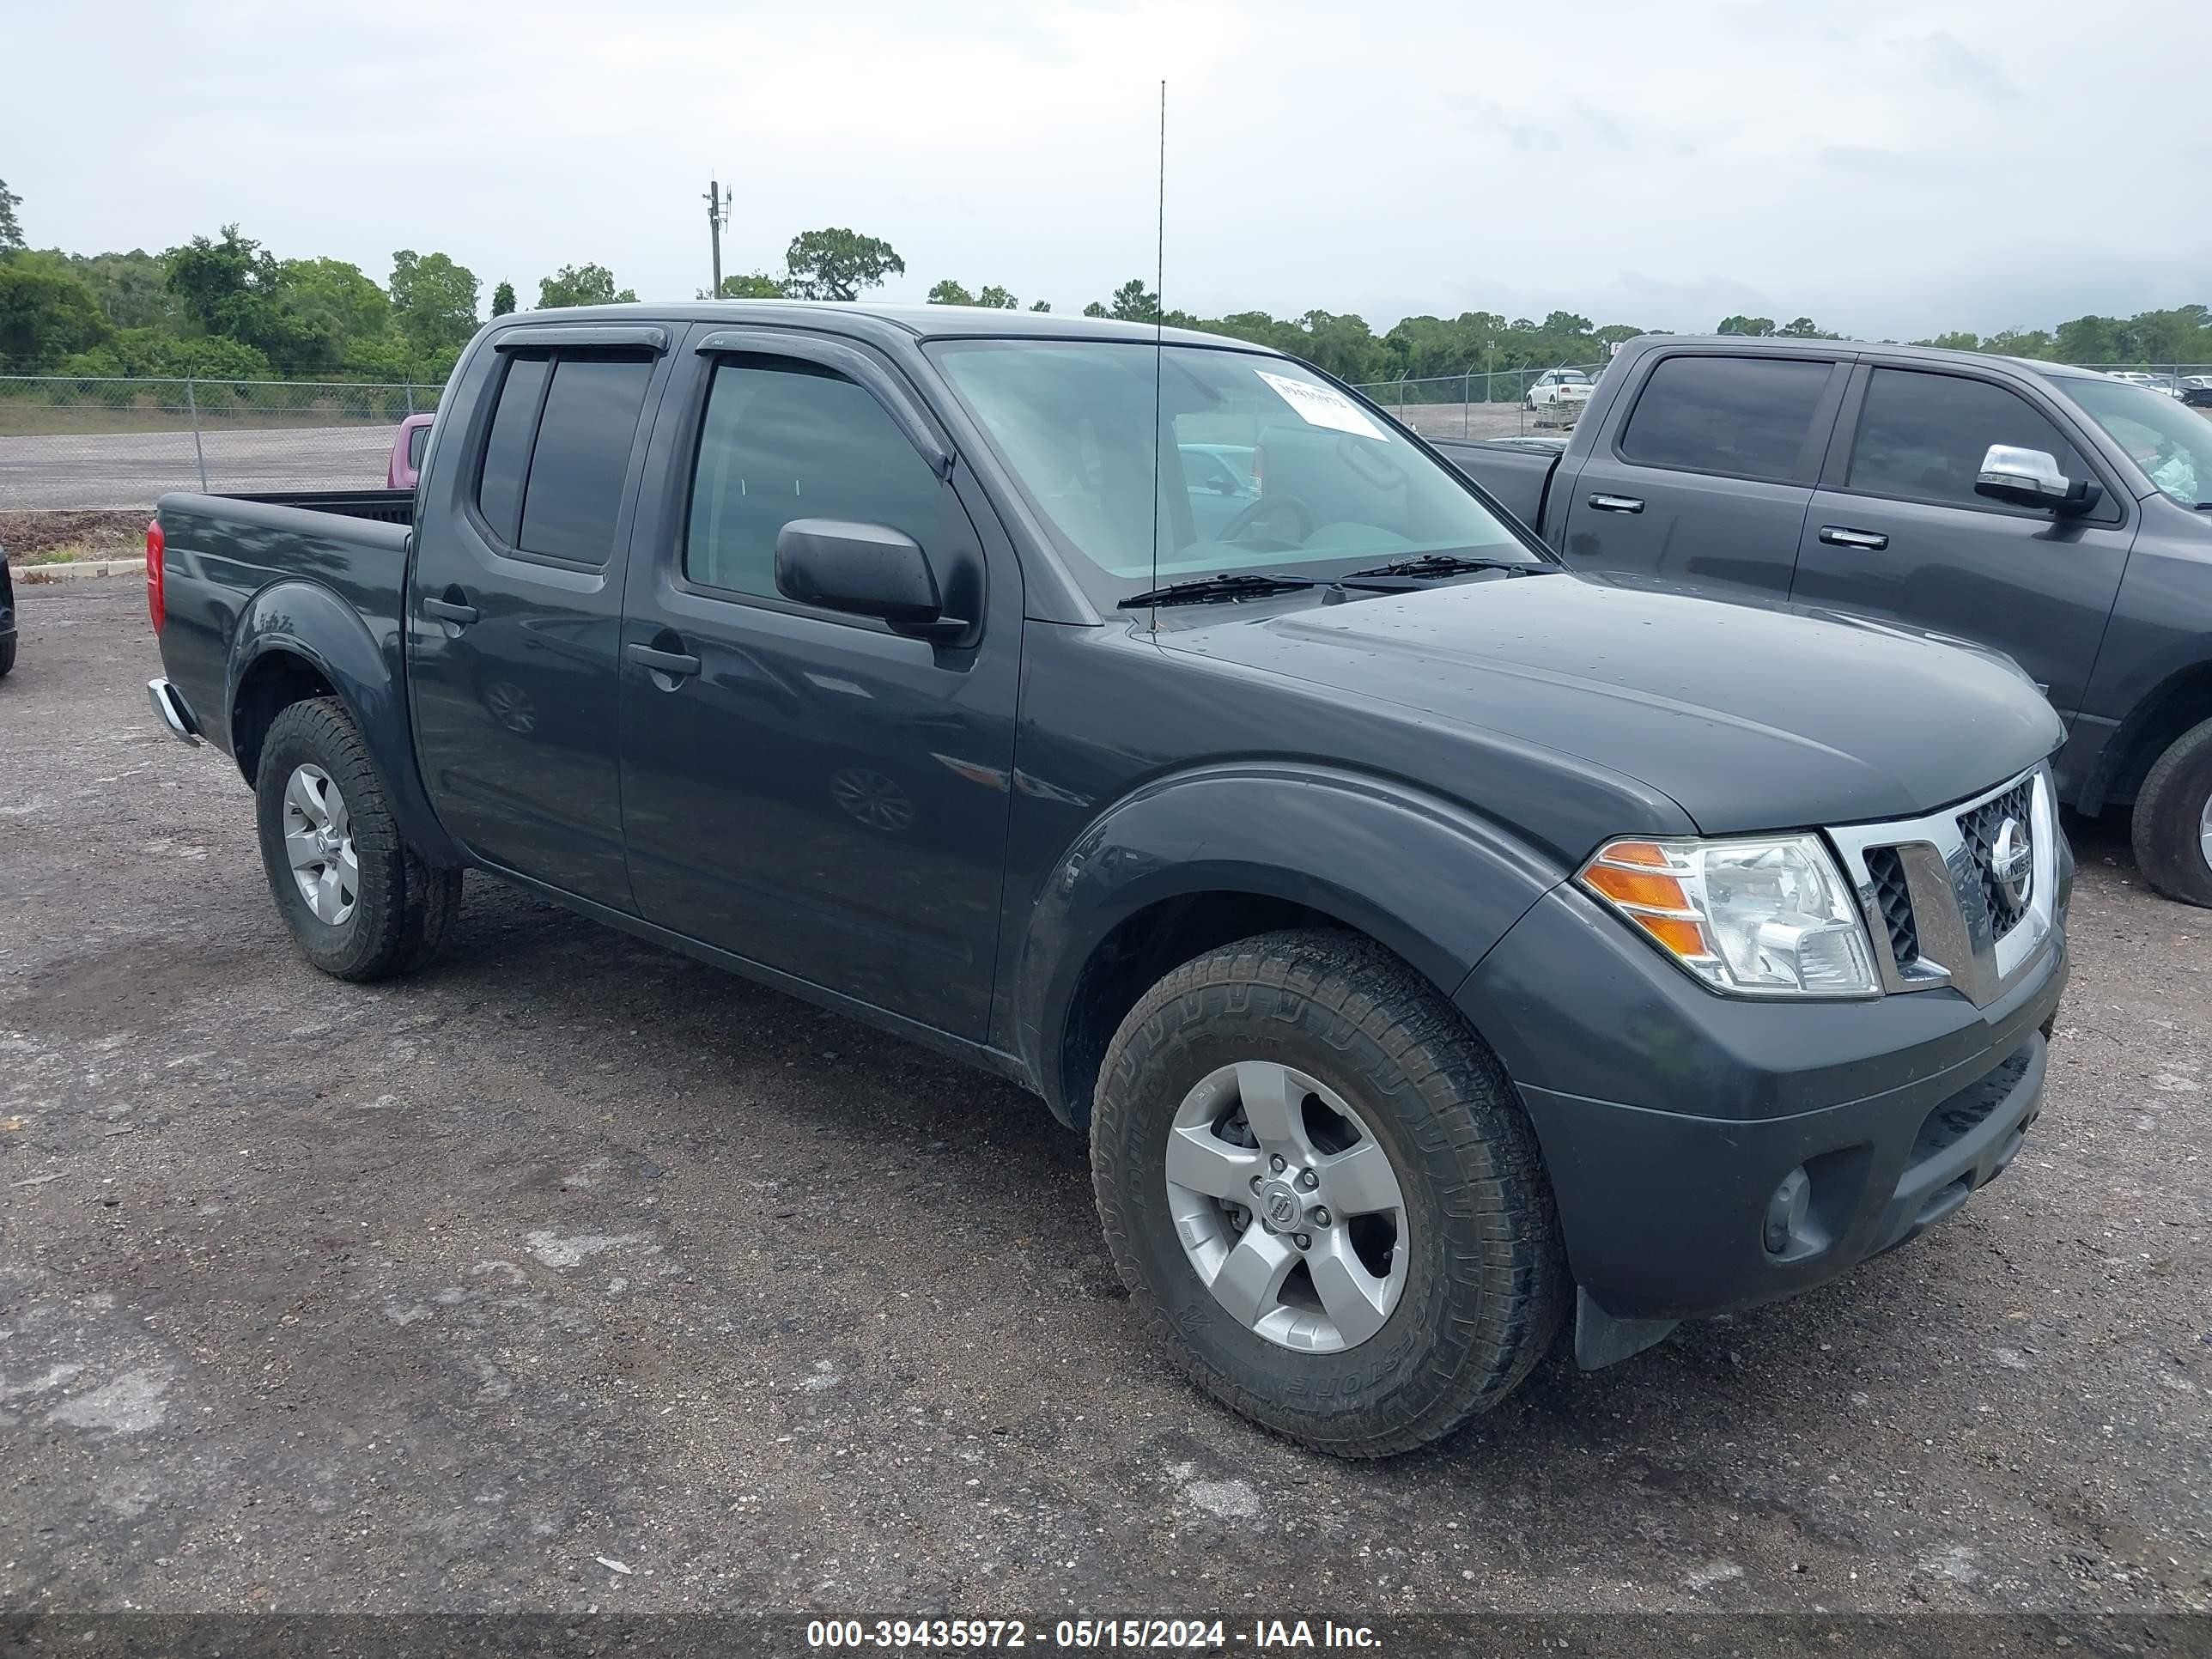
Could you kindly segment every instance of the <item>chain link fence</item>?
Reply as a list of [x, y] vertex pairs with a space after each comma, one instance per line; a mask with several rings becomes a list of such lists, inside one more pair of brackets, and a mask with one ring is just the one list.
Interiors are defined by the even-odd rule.
[[[394, 428], [407, 415], [435, 410], [442, 387], [428, 385], [0, 376], [0, 511], [149, 507], [161, 494], [175, 489], [237, 493], [378, 488], [384, 484]], [[1563, 435], [1579, 405], [1570, 399], [1554, 406], [1539, 381], [1547, 370], [1534, 368], [1376, 382], [1358, 388], [1425, 436], [1467, 439]], [[2212, 380], [2212, 364], [2100, 363], [2078, 366], [2148, 379], [2163, 389], [2191, 389], [2191, 380]], [[1557, 365], [1597, 380], [1604, 363]]]
[[442, 388], [439, 386], [0, 376], [0, 510], [149, 507], [165, 491], [181, 489], [240, 493], [383, 487], [395, 428], [407, 415], [435, 410]]
[[[1562, 434], [1571, 426], [1581, 404], [1574, 399], [1553, 400], [1540, 381], [1550, 370], [1531, 368], [1378, 382], [1355, 388], [1396, 415], [1402, 422], [1425, 437], [1468, 439]], [[1556, 371], [1579, 373], [1594, 383], [1606, 367], [1603, 363], [1557, 364]]]

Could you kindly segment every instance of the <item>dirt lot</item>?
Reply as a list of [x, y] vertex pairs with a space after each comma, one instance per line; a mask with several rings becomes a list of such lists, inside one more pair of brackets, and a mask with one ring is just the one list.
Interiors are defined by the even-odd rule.
[[289, 949], [255, 860], [247, 794], [224, 758], [158, 737], [142, 688], [157, 665], [136, 583], [25, 589], [21, 663], [0, 696], [0, 1601], [9, 1609], [744, 1608], [878, 1614], [1569, 1611], [1618, 1609], [2144, 1612], [2212, 1607], [2212, 1263], [2207, 1255], [2212, 919], [2148, 896], [2112, 824], [2077, 824], [2076, 970], [2041, 1123], [2007, 1176], [1927, 1238], [1800, 1301], [1689, 1328], [1637, 1361], [1589, 1376], [1558, 1363], [1449, 1448], [1377, 1467], [1321, 1461], [1228, 1418], [1176, 1381], [1137, 1325], [1099, 1247], [1080, 1145], [1017, 1091], [479, 881], [453, 950], [423, 978], [380, 991], [324, 980]]
[[69, 512], [0, 512], [0, 548], [5, 548], [14, 565], [21, 568], [46, 561], [125, 556], [143, 551], [148, 513], [138, 509], [114, 510], [89, 509]]

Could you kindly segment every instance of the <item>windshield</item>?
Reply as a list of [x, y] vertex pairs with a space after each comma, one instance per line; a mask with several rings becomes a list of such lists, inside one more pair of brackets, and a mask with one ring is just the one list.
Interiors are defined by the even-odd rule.
[[1322, 580], [1378, 562], [1437, 552], [1543, 564], [1455, 476], [1313, 371], [1289, 360], [1225, 349], [1171, 346], [1158, 353], [1158, 442], [1154, 443], [1155, 346], [1139, 341], [939, 341], [931, 354], [991, 441], [1093, 599], [1110, 605], [1152, 585], [1243, 570], [1278, 572]]
[[2173, 500], [2192, 507], [2212, 499], [2212, 420], [2178, 400], [2142, 386], [2118, 380], [2067, 378], [2060, 382], [2063, 391], [2134, 459], [2154, 484]]

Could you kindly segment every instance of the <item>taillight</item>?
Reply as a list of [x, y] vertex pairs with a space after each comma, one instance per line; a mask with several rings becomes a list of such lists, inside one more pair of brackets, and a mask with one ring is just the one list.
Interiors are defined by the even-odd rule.
[[149, 521], [145, 535], [145, 568], [149, 612], [153, 629], [158, 634], [163, 628], [166, 617], [164, 568], [165, 537], [156, 519]]

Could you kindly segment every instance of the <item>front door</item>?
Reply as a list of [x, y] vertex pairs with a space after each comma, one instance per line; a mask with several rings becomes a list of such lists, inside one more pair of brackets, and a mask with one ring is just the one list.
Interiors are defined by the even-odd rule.
[[622, 840], [617, 736], [617, 653], [629, 505], [647, 443], [643, 414], [662, 356], [649, 343], [635, 349], [602, 343], [629, 334], [650, 343], [663, 331], [645, 328], [575, 331], [547, 325], [514, 331], [514, 344], [481, 354], [456, 402], [481, 410], [471, 430], [447, 435], [467, 459], [437, 470], [441, 498], [423, 514], [408, 599], [410, 690], [424, 783], [442, 823], [467, 850], [486, 861], [618, 909], [633, 908]]
[[641, 528], [623, 627], [621, 777], [631, 883], [647, 919], [769, 967], [936, 1028], [979, 1040], [988, 1030], [1012, 772], [1021, 608], [1018, 576], [1005, 553], [989, 559], [988, 595], [980, 643], [959, 649], [895, 635], [873, 620], [829, 613], [785, 599], [775, 583], [775, 544], [784, 524], [802, 517], [890, 526], [935, 554], [983, 546], [961, 496], [900, 429], [923, 419], [898, 381], [859, 347], [775, 332], [714, 336], [734, 349], [690, 356], [669, 401], [688, 423], [673, 442], [650, 557]]
[[1855, 421], [1847, 410], [1848, 448], [1840, 441], [1804, 526], [1793, 599], [1966, 638], [2008, 652], [2042, 688], [2063, 719], [2078, 713], [2134, 537], [2133, 514], [2106, 479], [2104, 500], [2092, 514], [2070, 520], [1984, 499], [1973, 489], [1988, 447], [2001, 443], [2051, 453], [2069, 478], [2100, 477], [2045, 412], [2001, 380], [1960, 373], [1875, 367], [1868, 371]]

